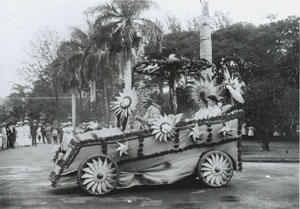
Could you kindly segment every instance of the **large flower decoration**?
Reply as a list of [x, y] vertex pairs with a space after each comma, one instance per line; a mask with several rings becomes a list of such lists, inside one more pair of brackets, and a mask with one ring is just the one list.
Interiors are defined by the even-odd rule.
[[124, 90], [124, 92], [121, 92], [119, 97], [116, 97], [116, 101], [112, 102], [111, 103], [111, 108], [117, 116], [121, 117], [122, 118], [126, 117], [125, 118], [129, 117], [135, 109], [137, 104], [137, 94], [135, 90], [133, 89], [129, 90]]
[[220, 133], [225, 137], [226, 136], [232, 136], [232, 132], [237, 129], [232, 127], [235, 125], [233, 125], [229, 122], [225, 123], [223, 123], [223, 127], [217, 132]]
[[167, 142], [168, 140], [169, 139], [174, 138], [176, 133], [176, 129], [175, 124], [176, 124], [176, 120], [174, 116], [168, 116], [164, 115], [159, 118], [155, 119], [152, 124], [151, 129], [153, 129], [152, 134], [156, 135], [155, 136], [155, 139], [160, 141], [161, 143], [162, 141]]
[[244, 100], [242, 96], [243, 92], [242, 87], [246, 85], [245, 84], [243, 81], [241, 83], [237, 77], [235, 78], [232, 77], [234, 76], [230, 76], [228, 69], [225, 69], [224, 72], [225, 84], [225, 88], [227, 88], [232, 96], [235, 100], [241, 103], [244, 103]]
[[121, 158], [123, 154], [129, 155], [128, 151], [130, 150], [128, 147], [128, 141], [126, 141], [126, 144], [124, 144], [117, 142], [119, 145], [119, 147], [115, 150], [118, 151], [119, 151], [119, 154]]
[[220, 99], [220, 95], [223, 89], [222, 90], [222, 85], [217, 85], [215, 77], [214, 79], [211, 79], [208, 75], [205, 79], [202, 75], [199, 80], [195, 80], [195, 83], [191, 86], [189, 94], [190, 99], [195, 102], [196, 102], [197, 104], [200, 99], [204, 99], [208, 96], [210, 95], [214, 95], [219, 99]]

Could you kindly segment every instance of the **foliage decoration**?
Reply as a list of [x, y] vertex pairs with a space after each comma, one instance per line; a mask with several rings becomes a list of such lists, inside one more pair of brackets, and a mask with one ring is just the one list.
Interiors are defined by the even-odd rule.
[[245, 86], [245, 84], [242, 80], [241, 83], [238, 78], [238, 77], [233, 78], [233, 76], [230, 76], [230, 74], [227, 68], [225, 68], [224, 72], [225, 84], [225, 88], [229, 90], [230, 93], [235, 100], [241, 103], [244, 103], [244, 99], [242, 95], [244, 92], [241, 88]]

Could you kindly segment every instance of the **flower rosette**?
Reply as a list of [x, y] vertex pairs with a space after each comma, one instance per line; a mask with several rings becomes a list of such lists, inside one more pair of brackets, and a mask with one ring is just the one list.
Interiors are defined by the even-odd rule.
[[170, 140], [175, 137], [176, 133], [176, 128], [175, 123], [176, 125], [176, 120], [174, 117], [165, 115], [158, 118], [156, 118], [152, 123], [151, 129], [153, 129], [152, 133], [155, 137], [155, 139], [160, 141], [161, 143], [162, 141], [166, 142], [169, 140]]
[[190, 87], [189, 96], [190, 100], [194, 101], [196, 104], [201, 99], [206, 99], [206, 97], [210, 95], [214, 95], [219, 99], [220, 99], [220, 95], [222, 91], [223, 90], [222, 85], [218, 85], [215, 78], [213, 79], [207, 76], [206, 78], [202, 76], [201, 75], [199, 80], [195, 80], [195, 83]]
[[136, 107], [137, 103], [137, 94], [135, 90], [133, 89], [129, 89], [131, 90], [125, 90], [119, 94], [121, 95], [117, 97], [116, 96], [116, 101], [111, 102], [111, 109], [114, 111], [115, 115], [121, 118], [127, 118], [132, 114]]
[[232, 77], [234, 76], [230, 76], [228, 69], [225, 69], [224, 72], [225, 83], [225, 87], [230, 93], [235, 100], [241, 103], [243, 103], [245, 102], [242, 95], [244, 94], [242, 87], [246, 85], [245, 84], [243, 81], [241, 83], [237, 77], [235, 78]]

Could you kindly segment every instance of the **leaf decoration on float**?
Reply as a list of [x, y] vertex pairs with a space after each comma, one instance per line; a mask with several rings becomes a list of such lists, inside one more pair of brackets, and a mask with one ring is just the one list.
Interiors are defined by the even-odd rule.
[[225, 137], [226, 136], [232, 136], [232, 132], [236, 130], [237, 129], [232, 127], [236, 127], [230, 122], [226, 122], [228, 123], [223, 123], [223, 127], [217, 132], [220, 133]]
[[196, 104], [201, 99], [206, 99], [206, 97], [210, 95], [215, 95], [219, 101], [220, 97], [221, 99], [220, 95], [222, 91], [223, 90], [222, 85], [217, 85], [216, 78], [212, 79], [208, 76], [206, 76], [206, 78], [202, 76], [201, 75], [199, 80], [195, 80], [195, 83], [190, 87], [189, 96], [190, 100], [194, 101]]
[[125, 89], [124, 91], [120, 93], [120, 96], [116, 97], [116, 101], [111, 102], [111, 109], [114, 111], [115, 115], [116, 115], [122, 118], [127, 118], [132, 114], [136, 107], [138, 99], [137, 98], [137, 94], [135, 90], [133, 89], [128, 90]]
[[243, 103], [245, 102], [243, 96], [242, 96], [244, 93], [242, 89], [245, 85], [246, 84], [242, 81], [240, 82], [238, 78], [239, 77], [233, 78], [233, 76], [230, 76], [230, 74], [227, 68], [224, 71], [225, 84], [225, 88], [228, 89], [233, 98], [237, 101], [241, 103]]
[[191, 137], [191, 138], [195, 143], [197, 139], [201, 139], [201, 135], [205, 132], [201, 131], [200, 130], [197, 122], [195, 125], [195, 127], [190, 129], [190, 132], [187, 138]]
[[128, 147], [128, 141], [126, 141], [126, 144], [124, 144], [117, 142], [119, 145], [119, 147], [115, 150], [119, 152], [120, 157], [122, 157], [123, 154], [128, 155], [130, 154], [128, 153], [130, 149]]
[[175, 128], [176, 121], [176, 117], [172, 116], [174, 115], [170, 115], [168, 116], [164, 115], [159, 118], [156, 118], [152, 123], [151, 129], [153, 129], [152, 133], [155, 137], [155, 139], [160, 141], [161, 143], [162, 141], [166, 142], [169, 140], [170, 140], [175, 137], [176, 133], [176, 126]]

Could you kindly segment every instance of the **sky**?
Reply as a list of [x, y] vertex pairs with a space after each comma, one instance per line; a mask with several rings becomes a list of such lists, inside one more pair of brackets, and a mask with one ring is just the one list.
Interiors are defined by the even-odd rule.
[[[83, 12], [87, 9], [105, 1], [103, 0], [0, 0], [0, 98], [4, 98], [12, 92], [12, 87], [14, 83], [25, 84], [24, 80], [18, 73], [18, 69], [22, 69], [23, 62], [30, 62], [28, 55], [30, 51], [30, 46], [29, 42], [35, 40], [39, 31], [46, 27], [57, 32], [62, 39], [68, 39], [71, 28], [75, 26], [84, 27], [86, 18]], [[219, 10], [225, 13], [229, 12], [234, 22], [245, 21], [258, 25], [266, 22], [265, 15], [270, 14], [277, 14], [279, 20], [291, 15], [296, 15], [300, 16], [300, 0], [209, 0], [210, 14], [215, 10]], [[200, 0], [153, 0], [157, 2], [158, 7], [151, 10], [147, 15], [152, 19], [157, 19], [164, 21], [166, 17], [165, 14], [170, 14], [175, 16], [184, 24], [187, 20], [196, 15], [200, 14]]]

